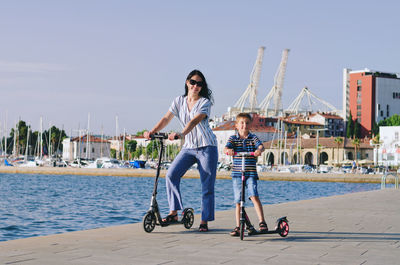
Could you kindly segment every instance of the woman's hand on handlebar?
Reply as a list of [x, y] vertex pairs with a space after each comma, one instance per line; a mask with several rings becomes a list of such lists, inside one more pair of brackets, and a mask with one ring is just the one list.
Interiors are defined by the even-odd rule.
[[151, 139], [152, 134], [156, 133], [152, 130], [150, 131], [145, 131], [143, 134], [144, 138], [149, 139], [147, 140]]
[[169, 140], [173, 140], [180, 139], [182, 138], [182, 134], [174, 132], [173, 132], [169, 134], [168, 137]]

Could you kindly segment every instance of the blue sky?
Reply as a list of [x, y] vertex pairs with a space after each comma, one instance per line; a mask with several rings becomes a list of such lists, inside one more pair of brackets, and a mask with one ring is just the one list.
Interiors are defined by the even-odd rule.
[[[8, 129], [20, 118], [30, 123], [35, 131], [39, 128], [39, 120], [42, 115], [46, 130], [50, 124], [65, 128], [68, 134], [79, 128], [86, 128], [89, 112], [91, 130], [99, 134], [103, 125], [104, 132], [110, 135], [115, 134], [115, 118], [118, 114], [120, 133], [125, 128], [128, 133], [151, 128], [166, 112], [173, 98], [183, 93], [185, 76], [193, 69], [201, 69], [214, 93], [215, 103], [212, 109], [212, 116], [221, 115], [236, 102], [245, 90], [260, 46], [266, 47], [257, 100], [261, 102], [272, 86], [274, 76], [280, 61], [282, 49], [290, 48], [283, 94], [283, 106], [287, 107], [305, 85], [318, 96], [337, 107], [342, 108], [342, 71], [344, 67], [356, 70], [367, 68], [375, 70], [400, 73], [399, 2], [395, 1], [200, 1], [103, 1], [99, 0], [61, 1], [0, 1], [0, 90], [2, 94], [0, 108], [0, 123], [3, 131], [6, 117]], [[178, 123], [174, 121], [166, 130], [179, 128]]]

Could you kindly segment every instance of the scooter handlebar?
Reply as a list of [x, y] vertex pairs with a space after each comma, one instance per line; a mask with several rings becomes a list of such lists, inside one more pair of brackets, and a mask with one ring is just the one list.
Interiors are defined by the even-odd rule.
[[150, 138], [151, 140], [158, 139], [168, 139], [168, 134], [166, 133], [159, 133], [161, 132], [158, 133], [150, 134]]
[[[152, 134], [151, 133], [150, 138], [151, 140], [158, 139], [168, 139], [168, 133], [163, 133], [160, 132]], [[177, 137], [176, 135], [174, 139], [179, 139], [178, 135]]]
[[235, 152], [234, 155], [237, 156], [254, 156], [254, 152]]

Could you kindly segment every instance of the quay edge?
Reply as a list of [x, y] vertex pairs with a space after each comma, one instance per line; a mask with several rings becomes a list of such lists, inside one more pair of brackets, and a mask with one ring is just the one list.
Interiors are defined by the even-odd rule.
[[[154, 169], [99, 169], [77, 168], [38, 167], [29, 168], [17, 167], [0, 167], [0, 173], [11, 174], [36, 174], [59, 175], [78, 175], [101, 176], [141, 177], [154, 177], [156, 172]], [[260, 180], [271, 181], [302, 181], [325, 182], [338, 182], [361, 183], [381, 183], [382, 174], [354, 174], [348, 173], [344, 174], [324, 173], [289, 173], [267, 172], [258, 172]], [[217, 179], [230, 179], [230, 171], [217, 171]], [[189, 170], [184, 177], [187, 178], [199, 178], [199, 174], [197, 170]], [[392, 185], [395, 181], [393, 176], [388, 176], [386, 183]], [[160, 170], [160, 177], [165, 177], [166, 170]]]

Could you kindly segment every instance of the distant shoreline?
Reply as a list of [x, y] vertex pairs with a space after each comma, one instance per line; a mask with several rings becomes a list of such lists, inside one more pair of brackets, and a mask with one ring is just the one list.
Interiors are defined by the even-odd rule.
[[[78, 175], [101, 176], [141, 177], [154, 177], [156, 173], [156, 169], [99, 169], [77, 168], [47, 167], [34, 167], [30, 168], [26, 167], [10, 167], [0, 166], [0, 173], [17, 174], [36, 174], [59, 175]], [[325, 182], [338, 182], [361, 183], [381, 183], [382, 174], [352, 174], [348, 173], [344, 174], [324, 173], [289, 173], [267, 172], [259, 172], [259, 176], [260, 180], [275, 181], [302, 181]], [[230, 179], [230, 171], [217, 171], [217, 179]], [[199, 174], [197, 170], [190, 170], [185, 174], [184, 178], [199, 178]], [[386, 183], [394, 183], [394, 179], [393, 176], [388, 176]], [[166, 170], [160, 170], [160, 176], [165, 177]]]

